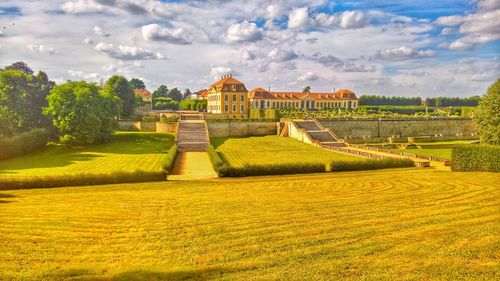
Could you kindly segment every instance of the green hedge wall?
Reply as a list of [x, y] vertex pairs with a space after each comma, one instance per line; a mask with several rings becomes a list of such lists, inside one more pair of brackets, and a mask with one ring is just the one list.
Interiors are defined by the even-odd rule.
[[43, 129], [35, 129], [30, 131], [22, 133], [13, 137], [9, 138], [0, 139], [0, 160], [11, 158], [27, 154], [31, 152], [46, 146], [49, 139], [49, 134], [47, 130]]
[[173, 166], [177, 155], [178, 149], [177, 145], [175, 144], [168, 150], [167, 154], [168, 158], [166, 160], [165, 164], [163, 165], [163, 169], [168, 173], [170, 172]]
[[473, 171], [484, 172], [500, 172], [500, 146], [480, 145], [461, 145], [459, 146], [454, 146], [452, 150], [452, 162], [451, 167], [452, 171], [458, 171], [469, 172]]

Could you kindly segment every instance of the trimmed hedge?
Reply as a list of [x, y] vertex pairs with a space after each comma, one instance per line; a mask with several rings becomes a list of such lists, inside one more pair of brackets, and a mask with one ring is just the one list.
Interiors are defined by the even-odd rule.
[[500, 146], [480, 145], [461, 145], [457, 146], [454, 146], [452, 150], [452, 162], [451, 167], [452, 171], [473, 172], [500, 172]]
[[364, 161], [346, 162], [333, 162], [328, 165], [327, 170], [332, 171], [353, 171], [370, 170], [392, 168], [411, 167], [415, 166], [414, 165], [413, 161], [409, 159], [399, 158], [385, 158], [380, 160], [370, 159], [365, 159]]
[[27, 154], [41, 148], [45, 146], [49, 140], [49, 134], [47, 130], [43, 129], [35, 129], [9, 138], [0, 139], [0, 160], [11, 158]]
[[175, 144], [168, 150], [167, 155], [168, 157], [163, 167], [164, 170], [168, 173], [170, 172], [174, 164], [176, 156], [177, 156], [178, 148], [176, 144]]
[[10, 178], [2, 179], [0, 186], [0, 190], [12, 189], [35, 188], [44, 188], [66, 186], [100, 185], [101, 184], [127, 183], [157, 181], [164, 181], [166, 178], [166, 171], [149, 171], [137, 170], [133, 172], [117, 172], [106, 174], [79, 174], [69, 175], [47, 176], [38, 176], [22, 178]]
[[237, 167], [227, 166], [227, 168], [224, 176], [235, 177], [255, 176], [270, 175], [294, 174], [315, 173], [326, 172], [325, 164], [321, 163], [288, 163], [286, 164], [270, 164], [266, 165], [252, 164], [247, 164], [242, 167]]
[[207, 152], [212, 163], [214, 169], [218, 174], [219, 177], [227, 176], [227, 172], [228, 168], [226, 163], [222, 160], [213, 145], [209, 145], [207, 151]]

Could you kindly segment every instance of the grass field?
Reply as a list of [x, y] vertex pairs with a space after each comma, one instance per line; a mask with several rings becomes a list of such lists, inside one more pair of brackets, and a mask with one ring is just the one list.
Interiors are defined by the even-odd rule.
[[261, 137], [229, 138], [212, 138], [211, 141], [217, 151], [228, 164], [235, 167], [241, 167], [248, 163], [261, 165], [272, 164], [307, 163], [321, 163], [326, 164], [335, 161], [361, 161], [363, 158], [338, 153], [330, 151], [297, 141], [295, 139], [276, 136], [265, 136]]
[[127, 132], [120, 132], [115, 134], [113, 142], [105, 144], [75, 148], [58, 145], [51, 145], [40, 151], [12, 159], [0, 161], [0, 182], [29, 180], [35, 177], [40, 177], [56, 179], [81, 175], [98, 175], [118, 173], [133, 173], [137, 171], [154, 172], [161, 172], [168, 157], [166, 153], [174, 143], [174, 134]]
[[500, 214], [499, 174], [489, 173], [454, 173], [427, 169], [409, 168], [374, 171], [212, 180], [201, 182], [166, 182], [44, 189], [0, 191], [0, 280], [31, 280], [303, 280], [499, 280], [500, 243], [498, 239]]

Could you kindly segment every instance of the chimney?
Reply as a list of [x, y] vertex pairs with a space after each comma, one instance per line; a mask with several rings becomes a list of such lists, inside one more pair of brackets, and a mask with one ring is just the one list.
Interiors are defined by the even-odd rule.
[[271, 86], [268, 86], [268, 90], [270, 93], [271, 89]]

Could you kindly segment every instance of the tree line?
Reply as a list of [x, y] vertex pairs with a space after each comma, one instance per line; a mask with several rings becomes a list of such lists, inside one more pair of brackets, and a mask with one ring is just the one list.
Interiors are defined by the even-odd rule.
[[373, 95], [363, 95], [359, 97], [359, 105], [376, 106], [414, 106], [425, 105], [431, 107], [437, 107], [460, 106], [477, 106], [481, 96], [474, 96], [465, 98], [453, 97], [444, 97], [428, 98], [423, 100], [419, 97], [397, 97], [399, 96], [392, 97]]

